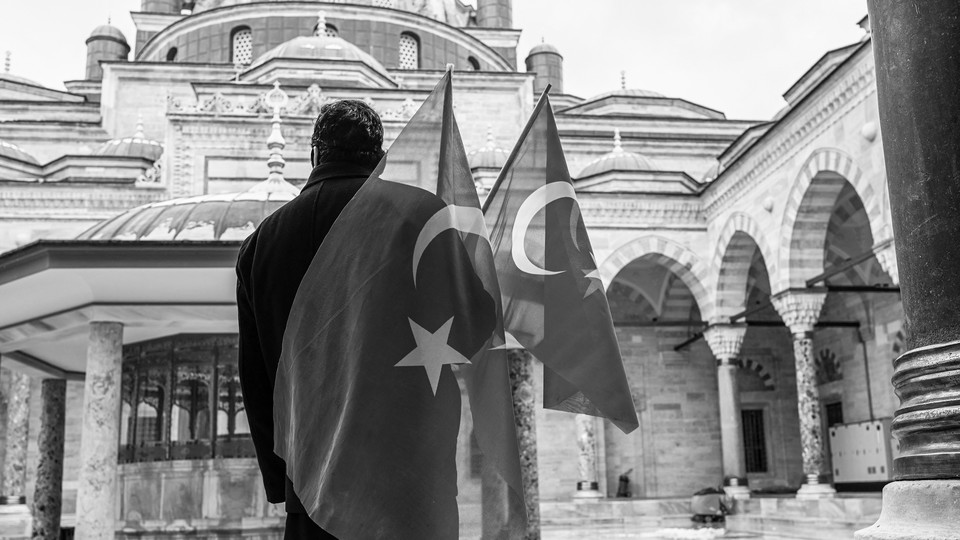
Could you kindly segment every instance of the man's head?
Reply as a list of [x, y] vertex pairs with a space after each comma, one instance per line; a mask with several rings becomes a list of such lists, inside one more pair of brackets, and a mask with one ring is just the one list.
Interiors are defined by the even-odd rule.
[[323, 105], [316, 122], [312, 138], [311, 163], [315, 166], [323, 163], [337, 161], [349, 162], [374, 168], [383, 156], [383, 127], [378, 114], [366, 103], [356, 100], [341, 100]]

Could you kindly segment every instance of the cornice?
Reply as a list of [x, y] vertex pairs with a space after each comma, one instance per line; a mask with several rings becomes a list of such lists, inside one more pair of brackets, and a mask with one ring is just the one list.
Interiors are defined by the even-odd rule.
[[593, 228], [620, 228], [625, 229], [664, 226], [702, 229], [706, 229], [706, 220], [699, 201], [695, 199], [688, 201], [653, 201], [649, 199], [594, 197], [581, 197], [579, 203], [587, 226]]
[[[704, 192], [704, 209], [709, 219], [715, 217], [723, 207], [743, 197], [757, 181], [785, 164], [791, 157], [804, 150], [811, 141], [841, 120], [849, 109], [857, 105], [876, 92], [874, 63], [865, 56], [861, 56], [859, 64], [835, 84], [832, 90], [796, 118], [781, 122], [771, 128], [771, 132], [784, 131], [773, 136], [772, 140], [758, 142], [764, 149], [736, 162]], [[781, 126], [791, 126], [782, 130]]]

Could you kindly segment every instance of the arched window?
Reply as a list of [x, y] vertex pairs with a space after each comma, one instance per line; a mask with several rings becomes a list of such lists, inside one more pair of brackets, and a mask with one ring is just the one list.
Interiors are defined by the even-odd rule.
[[244, 410], [240, 388], [237, 363], [237, 336], [192, 334], [168, 337], [124, 346], [122, 386], [122, 414], [120, 461], [127, 462], [248, 457], [254, 456], [248, 421]]
[[420, 65], [420, 45], [419, 38], [414, 34], [407, 32], [401, 33], [399, 44], [399, 65], [400, 69], [419, 69]]
[[468, 62], [472, 69], [472, 70], [476, 71], [480, 71], [481, 67], [479, 62], [475, 57], [471, 56], [468, 57]]
[[177, 56], [178, 52], [178, 48], [176, 47], [171, 47], [168, 51], [166, 57], [166, 61], [168, 62], [172, 62], [176, 61]]
[[231, 61], [235, 64], [247, 65], [251, 63], [253, 59], [252, 38], [252, 33], [249, 27], [238, 27], [233, 30], [232, 35], [232, 48]]

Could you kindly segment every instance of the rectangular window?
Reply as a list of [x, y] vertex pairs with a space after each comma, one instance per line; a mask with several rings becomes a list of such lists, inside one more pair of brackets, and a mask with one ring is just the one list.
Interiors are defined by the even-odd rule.
[[766, 444], [763, 409], [755, 410], [742, 410], [742, 428], [746, 468], [746, 473], [764, 473], [768, 471]]
[[825, 405], [825, 414], [827, 426], [830, 427], [840, 424], [844, 424], [842, 402], [836, 402]]

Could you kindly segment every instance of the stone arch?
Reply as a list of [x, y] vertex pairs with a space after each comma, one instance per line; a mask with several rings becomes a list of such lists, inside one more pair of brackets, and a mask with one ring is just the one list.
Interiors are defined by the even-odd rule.
[[846, 182], [850, 183], [861, 200], [868, 218], [869, 226], [875, 242], [881, 239], [882, 230], [882, 192], [872, 185], [853, 159], [839, 149], [827, 148], [814, 151], [802, 167], [787, 199], [780, 234], [779, 278], [777, 278], [777, 290], [805, 286], [805, 280], [823, 271], [823, 250], [827, 227], [833, 203]]
[[661, 237], [653, 236], [646, 236], [631, 241], [614, 251], [599, 267], [601, 278], [605, 288], [609, 288], [613, 280], [630, 262], [645, 256], [651, 256], [658, 263], [664, 266], [678, 276], [692, 293], [699, 309], [703, 320], [710, 321], [714, 315], [713, 302], [705, 285], [710, 280], [707, 266], [690, 250], [676, 243]]
[[754, 372], [762, 379], [764, 387], [770, 390], [776, 389], [772, 374], [770, 374], [762, 364], [752, 359], [743, 359], [742, 364], [744, 369]]
[[714, 255], [712, 268], [716, 271], [718, 276], [716, 285], [715, 308], [718, 317], [729, 317], [743, 311], [746, 305], [748, 272], [752, 262], [753, 248], [758, 249], [764, 260], [768, 274], [773, 280], [777, 273], [777, 260], [762, 231], [756, 223], [749, 215], [739, 212], [730, 216], [721, 232]]

